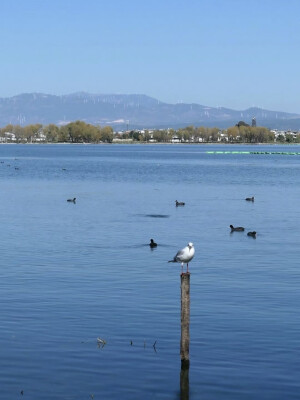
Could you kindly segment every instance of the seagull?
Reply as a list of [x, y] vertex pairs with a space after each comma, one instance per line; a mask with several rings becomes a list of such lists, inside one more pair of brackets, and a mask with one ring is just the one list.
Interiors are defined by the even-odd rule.
[[195, 251], [193, 243], [190, 242], [186, 247], [178, 251], [176, 255], [174, 256], [173, 260], [167, 261], [170, 262], [180, 262], [181, 264], [181, 270], [183, 274], [183, 265], [184, 263], [187, 264], [187, 271], [185, 272], [189, 273], [188, 268], [188, 263], [193, 259], [195, 252]]
[[76, 198], [75, 197], [72, 199], [67, 199], [67, 202], [71, 202], [76, 203]]
[[184, 206], [185, 204], [185, 202], [180, 202], [176, 200], [175, 203], [176, 203], [176, 207], [180, 206]]
[[254, 197], [248, 197], [244, 200], [249, 201], [255, 202], [254, 201]]

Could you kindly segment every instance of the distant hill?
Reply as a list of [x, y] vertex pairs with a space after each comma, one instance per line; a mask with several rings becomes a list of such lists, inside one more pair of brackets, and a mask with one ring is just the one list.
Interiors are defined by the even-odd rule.
[[257, 108], [251, 108], [241, 111], [220, 107], [216, 108], [195, 104], [169, 104], [145, 95], [132, 94], [128, 95], [114, 94], [109, 95], [105, 94], [97, 95], [83, 92], [60, 96], [37, 93], [22, 94], [8, 98], [0, 98], [0, 128], [10, 123], [15, 124], [26, 125], [34, 123], [62, 125], [75, 120], [81, 120], [91, 124], [110, 125], [116, 129], [157, 128], [177, 128], [189, 125], [225, 128], [234, 125], [241, 120], [251, 124], [252, 117], [256, 118], [257, 126], [265, 126], [269, 128], [300, 130], [300, 115], [276, 111], [270, 111]]

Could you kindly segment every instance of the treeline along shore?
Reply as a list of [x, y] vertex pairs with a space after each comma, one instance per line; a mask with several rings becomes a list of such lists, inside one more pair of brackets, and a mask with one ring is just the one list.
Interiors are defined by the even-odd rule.
[[60, 126], [53, 124], [44, 126], [41, 124], [32, 124], [25, 126], [15, 125], [9, 124], [0, 129], [0, 143], [110, 143], [115, 142], [120, 143], [124, 142], [147, 143], [250, 143], [300, 143], [300, 132], [277, 132], [264, 127], [249, 126], [241, 120], [236, 125], [223, 130], [216, 127], [214, 128], [189, 126], [175, 130], [176, 129], [152, 129], [116, 131], [110, 126], [106, 126], [102, 127], [89, 124], [83, 121], [76, 121]]

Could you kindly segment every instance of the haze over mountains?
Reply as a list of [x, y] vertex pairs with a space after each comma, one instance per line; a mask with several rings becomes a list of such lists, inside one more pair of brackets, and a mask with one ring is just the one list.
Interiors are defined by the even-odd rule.
[[24, 125], [39, 123], [46, 125], [50, 123], [60, 125], [77, 120], [81, 120], [87, 123], [112, 126], [116, 129], [161, 128], [175, 128], [184, 127], [189, 125], [225, 128], [235, 125], [238, 121], [242, 120], [249, 124], [254, 116], [258, 126], [263, 126], [273, 129], [300, 130], [300, 114], [296, 114], [277, 111], [271, 111], [253, 107], [245, 110], [234, 110], [222, 107], [217, 108], [195, 104], [169, 104], [145, 95], [131, 94], [127, 95], [119, 94], [92, 94], [81, 92], [62, 96], [37, 93], [22, 94], [7, 98], [0, 98], [0, 128], [10, 123]]

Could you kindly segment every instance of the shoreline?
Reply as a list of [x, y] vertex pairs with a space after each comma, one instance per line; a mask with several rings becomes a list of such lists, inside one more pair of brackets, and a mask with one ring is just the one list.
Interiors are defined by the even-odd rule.
[[45, 142], [23, 143], [18, 143], [10, 142], [6, 143], [0, 142], [0, 146], [3, 145], [35, 145], [33, 146], [40, 145], [82, 145], [86, 146], [97, 145], [130, 145], [163, 145], [182, 146], [191, 145], [210, 146], [214, 145], [219, 146], [259, 146], [263, 145], [276, 146], [299, 146], [300, 143], [275, 143], [271, 142], [251, 143], [236, 143], [214, 142], [206, 143], [208, 142], [203, 143], [199, 142], [195, 143], [194, 142], [182, 143], [158, 142], [144, 142], [132, 141], [134, 142], [116, 141], [118, 142], [107, 143], [101, 142], [103, 143], [81, 143], [59, 142]]

